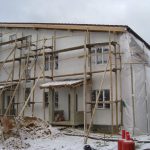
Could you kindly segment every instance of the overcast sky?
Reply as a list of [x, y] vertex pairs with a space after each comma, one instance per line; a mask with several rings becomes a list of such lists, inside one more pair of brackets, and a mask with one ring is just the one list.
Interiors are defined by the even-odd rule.
[[105, 24], [109, 24], [128, 25], [134, 30], [143, 38], [150, 43], [150, 0], [0, 0], [0, 22], [36, 22], [71, 23], [84, 23]]

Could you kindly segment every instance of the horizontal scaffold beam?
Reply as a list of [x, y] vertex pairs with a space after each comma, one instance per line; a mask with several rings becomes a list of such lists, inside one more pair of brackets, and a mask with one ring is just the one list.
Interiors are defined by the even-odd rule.
[[[77, 50], [85, 48], [84, 47], [84, 45], [80, 45], [80, 46], [71, 47], [63, 49], [61, 49], [51, 52], [53, 51], [45, 52], [45, 55], [62, 53], [65, 52]], [[105, 46], [109, 45], [109, 42], [105, 42], [101, 43], [97, 43], [87, 44], [86, 47], [89, 48], [99, 45], [101, 46]], [[20, 57], [13, 59], [8, 60], [4, 63], [8, 63], [14, 61], [18, 61], [22, 59], [26, 59], [26, 56], [21, 56], [23, 57]], [[32, 58], [36, 56], [43, 56], [43, 54], [41, 51], [40, 53], [34, 54], [30, 54], [30, 56], [28, 57]], [[34, 51], [46, 49], [52, 49], [52, 46], [47, 47], [43, 48], [42, 46], [42, 48], [31, 50]], [[111, 44], [112, 45], [118, 44], [117, 43], [112, 41]], [[3, 63], [3, 61], [0, 61], [0, 63]]]

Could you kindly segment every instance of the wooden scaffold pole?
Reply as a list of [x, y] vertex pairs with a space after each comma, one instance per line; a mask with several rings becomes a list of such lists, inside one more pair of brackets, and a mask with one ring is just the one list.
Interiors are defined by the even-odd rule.
[[[35, 51], [34, 62], [34, 75], [33, 86], [35, 83], [35, 79], [36, 81], [35, 76], [36, 78], [37, 64], [37, 58], [38, 58], [37, 54], [37, 50]], [[35, 96], [35, 90], [33, 91], [32, 100], [32, 104], [33, 102], [32, 107], [32, 116], [34, 116], [34, 110]], [[36, 49], [38, 49], [38, 31], [37, 29], [36, 43]]]
[[[43, 39], [43, 81], [45, 84], [45, 45], [46, 39]], [[44, 121], [45, 119], [45, 87], [43, 90], [43, 107], [44, 117]]]
[[116, 46], [118, 45], [115, 45], [114, 48], [114, 52], [115, 66], [115, 91], [116, 95], [115, 93], [116, 107], [116, 121], [117, 133], [119, 128], [118, 123], [118, 69], [117, 71], [118, 64], [118, 60], [117, 62], [118, 58], [118, 57], [117, 53], [118, 55], [117, 51], [117, 47]]
[[119, 69], [119, 74], [120, 88], [119, 86], [120, 90], [120, 99], [121, 103], [120, 104], [121, 118], [121, 126], [123, 126], [123, 106], [122, 93], [122, 79], [121, 75], [122, 65], [122, 60], [121, 55], [120, 51], [121, 53], [120, 49], [120, 45], [118, 45], [119, 55], [119, 65], [120, 71]]
[[85, 32], [84, 47], [84, 78], [83, 93], [83, 99], [84, 113], [84, 144], [86, 144], [86, 140], [87, 126], [87, 113], [86, 102], [87, 88], [87, 51], [86, 47], [87, 37], [87, 32]]
[[[10, 100], [7, 108], [5, 112], [4, 116], [6, 116], [10, 108], [13, 101], [13, 97], [14, 98], [20, 83], [22, 78], [23, 77], [26, 70], [28, 66], [27, 62], [25, 66], [23, 69], [23, 71], [20, 77], [15, 89], [14, 90], [14, 91]], [[28, 52], [27, 59], [29, 58], [29, 54]]]
[[111, 120], [112, 132], [113, 135], [114, 131], [114, 115], [113, 112], [114, 114], [113, 107], [113, 84], [112, 69], [112, 57], [111, 42], [111, 34], [109, 30], [109, 61], [110, 75], [110, 94], [111, 108]]
[[32, 88], [30, 93], [28, 97], [25, 102], [25, 103], [20, 112], [18, 116], [21, 117], [22, 116], [25, 109], [31, 96], [32, 96], [33, 92], [34, 91], [37, 84], [40, 78], [43, 73], [43, 70], [38, 77], [33, 87]]
[[95, 104], [93, 110], [89, 125], [87, 132], [85, 143], [86, 145], [89, 136], [92, 124], [96, 111], [97, 106], [98, 106], [100, 94], [102, 89], [105, 78], [106, 75], [109, 62], [109, 58], [108, 58], [105, 70], [101, 81], [100, 84], [99, 90], [97, 95]]

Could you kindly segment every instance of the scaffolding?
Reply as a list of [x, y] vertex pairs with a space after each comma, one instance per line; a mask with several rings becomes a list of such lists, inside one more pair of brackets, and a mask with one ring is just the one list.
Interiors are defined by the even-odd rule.
[[[45, 104], [44, 97], [45, 89], [43, 89], [43, 100], [40, 102], [35, 102], [35, 88], [39, 80], [43, 80], [44, 83], [46, 79], [53, 81], [57, 78], [68, 77], [72, 77], [76, 78], [78, 76], [82, 76], [84, 80], [83, 87], [84, 124], [84, 132], [85, 138], [84, 142], [86, 143], [92, 126], [93, 120], [98, 104], [110, 104], [111, 112], [111, 123], [112, 129], [111, 133], [113, 134], [115, 133], [114, 128], [114, 109], [116, 110], [115, 119], [116, 117], [115, 123], [118, 132], [120, 125], [123, 125], [123, 115], [121, 87], [122, 87], [121, 82], [121, 77], [122, 61], [121, 57], [122, 53], [120, 51], [120, 45], [115, 41], [111, 41], [111, 35], [115, 36], [116, 32], [108, 32], [108, 42], [98, 43], [91, 43], [90, 37], [90, 33], [88, 30], [84, 32], [85, 39], [83, 45], [71, 47], [63, 49], [56, 49], [56, 44], [57, 38], [55, 33], [50, 39], [43, 38], [42, 40], [37, 37], [35, 42], [30, 41], [26, 43], [27, 45], [24, 44], [24, 41], [28, 41], [29, 36], [22, 36], [22, 37], [4, 42], [1, 41], [0, 45], [1, 49], [6, 45], [12, 45], [12, 49], [6, 59], [0, 62], [1, 66], [0, 65], [0, 70], [4, 69], [4, 65], [8, 63], [12, 65], [12, 69], [10, 72], [6, 81], [1, 81], [0, 85], [4, 85], [2, 86], [0, 95], [2, 104], [2, 95], [8, 85], [10, 85], [11, 97], [7, 108], [4, 113], [1, 110], [1, 115], [6, 117], [7, 116], [11, 116], [11, 108], [15, 105], [17, 109], [14, 115], [19, 116], [23, 116], [26, 108], [29, 103], [32, 105], [32, 116], [34, 116], [34, 111], [35, 105], [39, 103], [43, 106], [43, 116], [45, 120]], [[84, 49], [84, 54], [82, 55], [69, 57], [64, 59], [59, 59], [59, 62], [64, 61], [78, 57], [82, 58], [84, 61], [84, 68], [83, 72], [74, 73], [70, 74], [64, 74], [54, 75], [54, 66], [56, 55], [62, 53], [67, 53], [67, 52], [79, 50], [80, 49]], [[91, 49], [96, 46], [109, 46], [108, 59], [105, 69], [93, 71], [92, 66], [92, 54]], [[91, 101], [87, 101], [86, 97], [87, 95], [87, 80], [91, 79], [90, 80], [90, 89], [92, 92], [92, 82], [93, 74], [101, 74], [102, 72], [103, 76], [98, 90], [98, 94], [95, 102]], [[106, 74], [109, 74], [110, 82], [110, 101], [99, 101], [99, 99], [105, 78]], [[24, 93], [23, 102], [20, 102], [19, 98], [20, 88], [23, 82], [26, 91], [27, 82], [32, 81], [32, 87], [30, 93], [26, 96], [25, 90]], [[45, 57], [50, 55], [52, 59], [50, 60], [52, 64], [51, 75], [47, 76], [45, 74]], [[15, 65], [17, 61], [19, 64], [18, 80], [14, 78]], [[121, 109], [121, 124], [118, 123], [119, 105]], [[28, 71], [32, 68], [34, 68], [33, 77], [30, 76]], [[91, 117], [90, 119], [90, 123], [87, 122], [87, 113], [90, 113]], [[46, 47], [45, 42], [51, 40], [51, 45], [47, 46]], [[39, 49], [38, 42], [43, 41], [43, 45]], [[20, 57], [16, 56], [16, 50], [20, 50]], [[16, 102], [13, 101], [16, 94], [18, 94], [18, 98]], [[40, 69], [40, 73], [37, 73], [37, 65]], [[21, 110], [19, 113], [19, 105], [23, 105]], [[39, 61], [42, 56], [42, 67]], [[87, 63], [89, 60], [89, 69], [87, 69]], [[57, 37], [60, 38], [65, 38], [69, 36], [65, 36], [63, 37]], [[52, 88], [52, 95], [54, 95], [54, 91]], [[13, 58], [8, 58], [13, 54]], [[113, 91], [115, 87], [115, 97]], [[32, 100], [30, 103], [29, 101], [32, 96]], [[21, 66], [24, 65], [23, 69]], [[12, 84], [15, 83], [15, 85]], [[120, 85], [117, 84], [120, 83]]]

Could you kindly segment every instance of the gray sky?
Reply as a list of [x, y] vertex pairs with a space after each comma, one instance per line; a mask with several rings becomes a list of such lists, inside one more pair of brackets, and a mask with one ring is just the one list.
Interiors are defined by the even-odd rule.
[[150, 43], [150, 0], [0, 0], [0, 22], [39, 22], [74, 23], [83, 23], [106, 24], [117, 24], [128, 25], [140, 35], [145, 40]]

